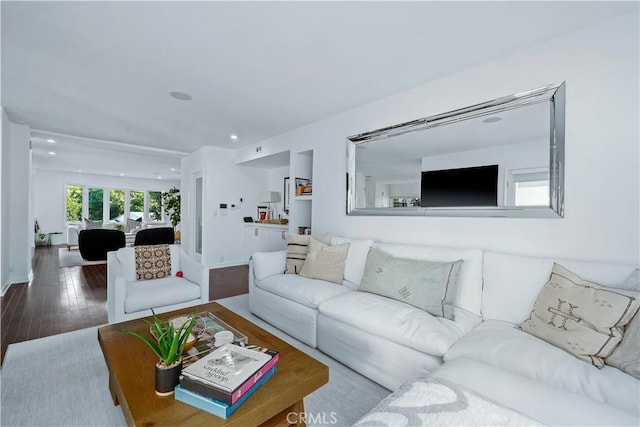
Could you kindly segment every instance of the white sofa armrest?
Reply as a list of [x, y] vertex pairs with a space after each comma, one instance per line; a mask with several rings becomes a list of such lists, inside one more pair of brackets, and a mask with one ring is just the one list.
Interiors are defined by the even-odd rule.
[[80, 226], [76, 225], [69, 225], [68, 227], [67, 225], [66, 236], [66, 243], [68, 247], [75, 246], [79, 245], [78, 244], [78, 237], [80, 229]]
[[183, 277], [190, 281], [199, 285], [201, 290], [201, 298], [203, 303], [209, 301], [209, 268], [202, 264], [196, 262], [190, 258], [182, 248], [180, 248], [180, 267], [183, 273]]
[[108, 322], [111, 323], [117, 322], [125, 314], [124, 310], [126, 294], [126, 283], [125, 278], [116, 255], [117, 251], [107, 252], [107, 288]]
[[287, 250], [271, 252], [257, 252], [253, 254], [251, 258], [253, 266], [253, 272], [257, 280], [261, 280], [272, 275], [285, 273], [286, 267], [286, 258]]

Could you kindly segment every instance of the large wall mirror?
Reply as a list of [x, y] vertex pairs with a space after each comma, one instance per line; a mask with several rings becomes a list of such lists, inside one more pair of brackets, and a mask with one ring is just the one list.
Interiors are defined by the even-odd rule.
[[561, 83], [507, 96], [480, 104], [352, 136], [347, 139], [347, 214], [352, 215], [470, 216], [521, 217], [562, 217], [564, 213], [564, 114], [565, 84]]

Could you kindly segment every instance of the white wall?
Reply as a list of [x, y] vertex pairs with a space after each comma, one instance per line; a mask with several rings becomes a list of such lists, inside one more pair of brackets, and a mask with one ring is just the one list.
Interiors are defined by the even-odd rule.
[[9, 284], [8, 280], [9, 268], [9, 260], [8, 256], [9, 240], [3, 237], [8, 235], [8, 222], [4, 220], [6, 219], [9, 204], [8, 197], [6, 201], [7, 193], [5, 188], [8, 184], [7, 174], [9, 169], [5, 165], [8, 158], [4, 153], [8, 146], [9, 134], [9, 120], [3, 108], [1, 109], [0, 130], [0, 221], [0, 294], [4, 295], [6, 288]]
[[[256, 217], [259, 194], [268, 190], [270, 180], [267, 170], [243, 166], [233, 165], [233, 151], [215, 147], [205, 147], [182, 159], [182, 246], [188, 254], [194, 255], [194, 220], [187, 215], [193, 215], [194, 210], [193, 186], [195, 173], [202, 172], [204, 185], [203, 210], [203, 234], [202, 263], [213, 267], [245, 263], [244, 254], [244, 228], [243, 217], [248, 216]], [[220, 203], [235, 204], [237, 209], [227, 209], [226, 216], [221, 216]]]
[[414, 182], [416, 183], [392, 184], [389, 185], [388, 193], [389, 197], [399, 197], [397, 196], [405, 197], [409, 196], [420, 197], [421, 188], [420, 186], [420, 182]]
[[29, 126], [11, 122], [3, 111], [2, 156], [2, 258], [3, 286], [11, 284], [28, 282], [31, 271], [31, 254], [34, 243], [33, 224], [32, 216], [30, 216], [29, 187], [30, 178], [29, 174], [31, 152], [29, 145]]
[[180, 181], [158, 180], [101, 175], [97, 175], [86, 173], [77, 173], [36, 169], [34, 180], [34, 217], [38, 220], [41, 230], [45, 232], [63, 232], [63, 234], [52, 236], [52, 244], [62, 244], [66, 242], [66, 185], [91, 186], [102, 188], [114, 188], [126, 190], [140, 190], [165, 191], [174, 186], [180, 188]]
[[[313, 148], [315, 165], [313, 226], [314, 232], [326, 231], [356, 237], [369, 237], [384, 241], [474, 247], [528, 254], [638, 264], [640, 224], [639, 206], [640, 186], [638, 181], [639, 161], [639, 25], [637, 12], [632, 12], [609, 21], [539, 45], [534, 48], [501, 58], [261, 142], [264, 151], [275, 152], [293, 148], [297, 151]], [[566, 130], [565, 219], [446, 218], [428, 217], [350, 217], [345, 215], [345, 137], [358, 133], [475, 104], [502, 96], [562, 81], [567, 81], [566, 106]], [[251, 146], [243, 149], [241, 154], [253, 150]]]

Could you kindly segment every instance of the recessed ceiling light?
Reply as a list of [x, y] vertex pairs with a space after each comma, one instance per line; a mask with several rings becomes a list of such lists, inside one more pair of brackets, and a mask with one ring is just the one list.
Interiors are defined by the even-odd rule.
[[162, 179], [162, 177], [160, 176], [158, 176], [158, 179]]
[[120, 173], [119, 176], [124, 176], [124, 173]]
[[176, 169], [174, 168], [170, 168], [171, 171], [176, 171]]
[[54, 156], [52, 155], [56, 155], [56, 152], [50, 151], [48, 154]]
[[239, 137], [235, 134], [231, 134], [230, 137], [231, 140], [237, 140], [238, 138]]
[[495, 117], [490, 117], [483, 120], [483, 123], [493, 123], [498, 122], [502, 120], [501, 117], [493, 116]]
[[57, 142], [53, 139], [47, 139], [46, 142], [50, 143], [54, 143]]
[[173, 92], [169, 92], [170, 96], [171, 96], [176, 99], [184, 101], [187, 101], [192, 100], [192, 96], [186, 93], [177, 91], [171, 91]]
[[81, 173], [82, 173], [82, 169], [78, 169], [78, 172]]

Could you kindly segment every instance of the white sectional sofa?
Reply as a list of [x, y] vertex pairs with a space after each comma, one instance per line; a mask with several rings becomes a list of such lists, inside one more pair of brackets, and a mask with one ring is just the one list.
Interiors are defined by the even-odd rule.
[[[115, 323], [151, 315], [152, 307], [156, 313], [161, 313], [206, 303], [209, 299], [209, 268], [190, 259], [179, 245], [169, 245], [171, 258], [171, 276], [152, 280], [136, 280], [136, 272], [135, 251], [133, 247], [126, 247], [107, 253], [107, 295], [108, 317], [109, 323]], [[182, 271], [182, 278], [176, 275], [178, 271]]]
[[[529, 316], [539, 292], [548, 280], [554, 261], [586, 279], [607, 286], [637, 289], [638, 283], [621, 284], [637, 266], [606, 264], [537, 258], [470, 249], [399, 245], [352, 239], [346, 262], [343, 286], [283, 272], [286, 265], [286, 251], [254, 254], [250, 264], [249, 291], [250, 311], [307, 344], [316, 347], [355, 370], [392, 390], [425, 375], [429, 378], [455, 382], [499, 404], [547, 425], [640, 425], [640, 380], [611, 366], [599, 369], [580, 359], [519, 329], [518, 325]], [[357, 291], [371, 245], [396, 257], [447, 262], [463, 260], [453, 320], [437, 317], [405, 303], [371, 293]], [[332, 243], [338, 244], [348, 240], [334, 237]]]

